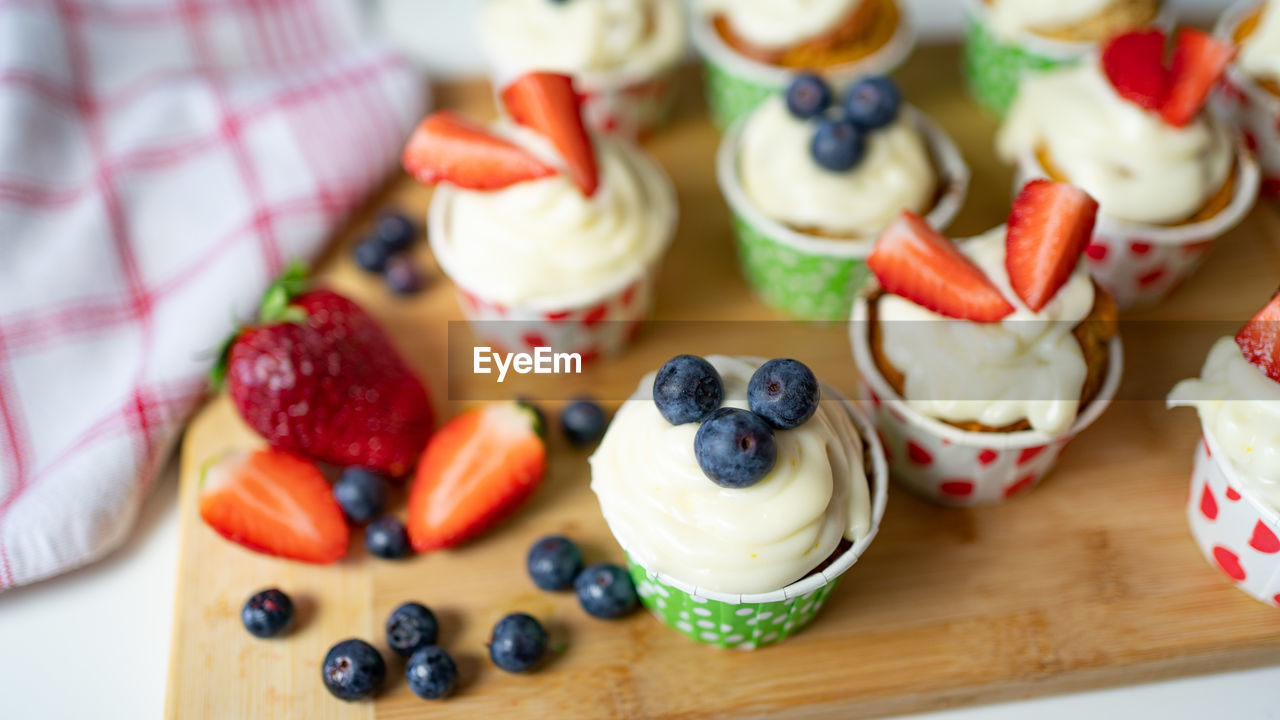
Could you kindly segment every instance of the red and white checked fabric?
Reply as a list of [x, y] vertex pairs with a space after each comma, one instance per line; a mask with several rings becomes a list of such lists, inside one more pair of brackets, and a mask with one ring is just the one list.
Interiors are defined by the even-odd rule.
[[333, 0], [0, 0], [0, 589], [31, 582], [96, 559], [120, 543], [131, 527], [142, 499], [203, 392], [203, 376], [236, 317], [248, 317], [268, 280], [292, 259], [313, 257], [337, 222], [393, 168], [401, 144], [422, 111], [423, 86], [404, 60], [364, 41], [355, 2]]

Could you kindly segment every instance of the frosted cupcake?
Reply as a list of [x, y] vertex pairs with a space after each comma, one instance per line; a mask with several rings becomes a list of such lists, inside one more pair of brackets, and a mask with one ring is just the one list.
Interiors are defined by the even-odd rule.
[[875, 536], [885, 505], [885, 466], [871, 427], [832, 388], [820, 384], [803, 364], [792, 360], [678, 356], [643, 378], [634, 395], [620, 408], [591, 460], [592, 486], [611, 531], [628, 556], [630, 569], [644, 604], [668, 625], [698, 641], [721, 646], [752, 649], [781, 641], [813, 620], [841, 575], [850, 568]]
[[1235, 119], [1243, 132], [1248, 145], [1257, 157], [1261, 168], [1263, 192], [1272, 197], [1280, 196], [1280, 2], [1247, 0], [1230, 8], [1219, 21], [1215, 34], [1224, 41], [1238, 44], [1240, 48], [1238, 59], [1228, 70], [1226, 82], [1218, 98], [1224, 112]]
[[686, 38], [685, 13], [678, 0], [486, 0], [480, 14], [481, 44], [491, 64], [494, 85], [500, 88], [513, 78], [530, 71], [550, 71], [572, 75], [583, 98], [583, 113], [588, 125], [595, 130], [635, 138], [657, 129], [670, 115], [677, 91], [675, 72], [684, 53]]
[[648, 313], [659, 261], [673, 238], [677, 211], [674, 190], [660, 167], [630, 143], [589, 135], [582, 124], [570, 79], [562, 74], [531, 73], [506, 88], [501, 95], [511, 120], [486, 128], [444, 111], [431, 115], [419, 127], [406, 148], [403, 160], [406, 169], [424, 183], [437, 184], [429, 214], [430, 242], [438, 263], [458, 288], [463, 309], [476, 334], [509, 351], [548, 346], [558, 352], [578, 352], [586, 360], [622, 349]]

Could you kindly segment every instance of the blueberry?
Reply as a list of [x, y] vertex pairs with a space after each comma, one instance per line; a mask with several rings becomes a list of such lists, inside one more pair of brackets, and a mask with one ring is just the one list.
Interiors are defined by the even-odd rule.
[[527, 570], [534, 583], [541, 589], [551, 591], [565, 590], [573, 586], [574, 579], [582, 569], [583, 565], [582, 555], [577, 545], [567, 538], [557, 535], [550, 535], [542, 538], [530, 548], [527, 558]]
[[638, 601], [635, 587], [631, 578], [625, 570], [617, 565], [608, 563], [600, 563], [588, 567], [579, 574], [574, 582], [575, 593], [583, 610], [594, 617], [604, 619], [613, 619], [621, 617], [631, 612], [637, 607]]
[[458, 678], [458, 672], [452, 657], [443, 649], [433, 644], [421, 648], [412, 654], [406, 665], [405, 672], [407, 683], [412, 692], [421, 698], [431, 700], [444, 698], [454, 691]]
[[535, 618], [523, 613], [512, 613], [501, 619], [494, 627], [489, 647], [490, 658], [496, 666], [505, 671], [514, 673], [525, 672], [533, 668], [543, 656], [547, 647], [547, 635], [541, 624]]
[[656, 405], [663, 418], [673, 425], [702, 421], [718, 408], [723, 400], [724, 392], [722, 380], [714, 366], [703, 358], [692, 355], [679, 355], [667, 361], [659, 370], [655, 378], [652, 393]]
[[384, 516], [369, 524], [365, 529], [365, 546], [370, 553], [378, 557], [386, 559], [397, 559], [402, 558], [410, 554], [410, 546], [408, 536], [404, 524], [397, 518], [390, 516]]
[[789, 429], [798, 427], [812, 417], [818, 406], [820, 394], [818, 381], [810, 369], [796, 359], [771, 359], [755, 371], [748, 384], [748, 400], [750, 409], [776, 429]]
[[606, 415], [599, 405], [589, 399], [580, 399], [566, 406], [562, 411], [560, 417], [561, 427], [570, 444], [580, 447], [596, 443], [604, 434], [606, 422]]
[[378, 218], [374, 227], [373, 236], [392, 254], [403, 252], [413, 244], [417, 234], [416, 224], [403, 213], [392, 211], [384, 211]]
[[793, 79], [786, 92], [785, 98], [788, 111], [795, 117], [802, 120], [813, 118], [825, 112], [830, 105], [831, 99], [831, 92], [829, 87], [823, 79], [815, 74], [805, 73], [797, 76]]
[[386, 498], [384, 478], [373, 471], [358, 467], [349, 467], [344, 469], [340, 479], [333, 487], [333, 493], [335, 498], [349, 522], [360, 525], [367, 523], [382, 513]]
[[421, 276], [417, 267], [408, 255], [393, 255], [386, 263], [385, 276], [388, 287], [397, 295], [410, 295], [419, 291], [422, 286]]
[[291, 598], [279, 589], [273, 588], [257, 592], [248, 599], [242, 608], [241, 619], [244, 626], [252, 635], [261, 638], [271, 638], [284, 633], [290, 626], [294, 617], [294, 608]]
[[861, 130], [847, 119], [827, 119], [819, 121], [811, 145], [811, 153], [814, 159], [820, 166], [835, 172], [843, 172], [852, 169], [861, 159], [865, 145], [865, 138]]
[[356, 262], [362, 269], [372, 273], [382, 273], [387, 266], [390, 254], [385, 246], [374, 238], [369, 238], [356, 245], [353, 251], [353, 255]]
[[720, 408], [699, 427], [694, 440], [695, 456], [701, 469], [715, 483], [726, 488], [745, 488], [756, 484], [768, 474], [776, 462], [777, 448], [772, 429], [764, 419], [752, 412], [736, 408]]
[[374, 647], [365, 641], [353, 638], [339, 642], [328, 651], [322, 665], [322, 677], [325, 687], [336, 697], [343, 700], [352, 701], [367, 697], [375, 693], [385, 680], [386, 666], [382, 657]]
[[876, 76], [860, 80], [848, 88], [843, 100], [843, 104], [846, 116], [852, 123], [865, 130], [873, 130], [886, 126], [895, 120], [901, 107], [901, 93], [896, 84], [888, 77]]
[[407, 657], [422, 648], [436, 643], [438, 634], [438, 621], [430, 609], [418, 602], [407, 602], [396, 607], [388, 617], [385, 624], [385, 633], [388, 646], [397, 654]]

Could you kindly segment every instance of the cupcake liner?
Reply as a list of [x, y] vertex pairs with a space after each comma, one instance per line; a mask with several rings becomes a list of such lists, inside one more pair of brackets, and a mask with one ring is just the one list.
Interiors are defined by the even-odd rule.
[[854, 307], [850, 331], [855, 363], [861, 376], [861, 399], [870, 402], [893, 480], [917, 495], [942, 505], [969, 506], [998, 504], [1035, 486], [1052, 468], [1066, 445], [1103, 413], [1118, 391], [1123, 365], [1123, 350], [1119, 338], [1111, 340], [1107, 375], [1099, 394], [1085, 407], [1067, 432], [1055, 435], [1032, 430], [1006, 433], [965, 431], [919, 413], [902, 400], [880, 373], [873, 359], [868, 334], [868, 308], [866, 298], [859, 298]]
[[743, 650], [753, 650], [782, 642], [809, 624], [824, 606], [842, 574], [852, 567], [877, 534], [886, 505], [888, 470], [882, 450], [871, 423], [856, 407], [835, 390], [824, 384], [821, 389], [828, 402], [840, 402], [854, 421], [866, 445], [871, 464], [868, 474], [871, 484], [872, 519], [868, 533], [823, 570], [773, 592], [753, 594], [726, 594], [703, 589], [646, 568], [628, 554], [628, 567], [642, 603], [666, 625], [700, 643]]
[[[588, 72], [574, 74], [574, 85], [582, 100], [582, 116], [588, 128], [596, 132], [630, 140], [640, 140], [650, 136], [661, 128], [671, 117], [678, 94], [678, 63], [656, 68], [652, 73]], [[496, 92], [522, 73], [496, 68], [491, 74], [491, 83]]]
[[1192, 534], [1207, 560], [1249, 595], [1271, 606], [1280, 605], [1280, 515], [1249, 492], [1238, 474], [1221, 453], [1209, 429], [1202, 426], [1203, 434], [1196, 451], [1189, 491], [1187, 513]]
[[[711, 116], [717, 127], [724, 129], [749, 112], [770, 95], [785, 89], [799, 69], [782, 67], [758, 62], [738, 53], [721, 39], [707, 17], [697, 17], [692, 22], [693, 43], [704, 60], [706, 94]], [[916, 33], [905, 8], [899, 3], [901, 12], [898, 27], [888, 43], [861, 60], [817, 71], [833, 86], [840, 87], [859, 77], [877, 74], [887, 74], [899, 65], [910, 53], [916, 43]]]
[[[766, 304], [801, 319], [824, 320], [843, 320], [847, 318], [854, 298], [871, 277], [864, 261], [873, 248], [875, 239], [847, 240], [824, 238], [801, 233], [765, 216], [748, 198], [739, 180], [737, 162], [744, 120], [735, 124], [724, 136], [717, 154], [717, 173], [720, 188], [732, 213], [741, 271], [753, 291]], [[940, 127], [918, 110], [909, 106], [904, 110], [924, 136], [939, 171], [939, 182], [943, 184], [942, 196], [926, 218], [939, 231], [947, 227], [963, 205], [970, 179], [969, 169], [955, 144]]]
[[[1262, 87], [1236, 63], [1228, 69], [1225, 80], [1213, 98], [1214, 107], [1231, 119], [1240, 128], [1247, 146], [1257, 159], [1261, 174], [1261, 187], [1263, 194], [1273, 199], [1280, 196], [1280, 99]], [[1231, 7], [1221, 17], [1215, 29], [1216, 36], [1232, 41], [1237, 27], [1260, 5], [1256, 0], [1247, 0]]]
[[[1245, 148], [1242, 140], [1238, 140], [1235, 194], [1226, 208], [1208, 220], [1178, 226], [1159, 226], [1128, 222], [1100, 213], [1086, 255], [1091, 273], [1098, 283], [1112, 294], [1121, 310], [1153, 307], [1171, 294], [1198, 268], [1214, 241], [1237, 225], [1254, 205], [1259, 187], [1259, 171], [1257, 163]], [[1033, 153], [1026, 153], [1019, 160], [1015, 181], [1015, 191], [1031, 179], [1047, 176]]]

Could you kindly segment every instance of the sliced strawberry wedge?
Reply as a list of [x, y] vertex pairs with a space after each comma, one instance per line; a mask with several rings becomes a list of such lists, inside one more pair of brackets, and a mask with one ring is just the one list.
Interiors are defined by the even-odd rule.
[[327, 482], [315, 464], [288, 453], [271, 448], [226, 456], [209, 465], [203, 475], [199, 501], [200, 514], [204, 522], [221, 535], [252, 550], [280, 557], [320, 564], [334, 563], [347, 553], [348, 526]]
[[1256, 314], [1238, 333], [1235, 338], [1236, 342], [1246, 359], [1261, 370], [1274, 381], [1280, 382], [1280, 292], [1278, 292], [1263, 309]]
[[930, 227], [921, 217], [905, 210], [900, 217], [880, 236], [867, 263], [885, 290], [948, 317], [979, 322], [996, 322], [1012, 313], [1014, 308], [978, 267], [948, 240]]
[[1170, 92], [1159, 110], [1165, 121], [1176, 127], [1183, 127], [1190, 123], [1201, 111], [1214, 87], [1222, 77], [1237, 52], [1237, 46], [1196, 29], [1183, 29], [1178, 32], [1171, 68]]
[[419, 552], [454, 546], [478, 535], [508, 516], [534, 492], [541, 483], [546, 467], [546, 448], [538, 432], [538, 421], [534, 410], [513, 402], [502, 402], [471, 410], [455, 417], [438, 430], [429, 442], [418, 465], [409, 496], [407, 529], [414, 549]]
[[529, 152], [506, 140], [492, 134], [481, 126], [446, 110], [429, 115], [413, 133], [402, 155], [402, 166], [421, 183], [428, 184], [447, 182], [462, 188], [476, 190], [497, 190], [521, 182], [550, 176], [557, 172]]
[[1067, 281], [1092, 237], [1098, 206], [1097, 202], [1082, 190], [1069, 184], [1037, 179], [1025, 185], [1013, 204], [1007, 227], [1005, 264], [1011, 284], [1015, 292], [1032, 311], [1041, 310]]
[[580, 98], [574, 90], [570, 76], [554, 73], [534, 72], [523, 75], [505, 88], [501, 94], [502, 101], [515, 122], [532, 129], [548, 139], [565, 160], [570, 178], [587, 197], [593, 195], [598, 187], [598, 170], [593, 146], [582, 119]]
[[1129, 32], [1112, 38], [1103, 49], [1101, 60], [1103, 71], [1114, 88], [1120, 96], [1148, 110], [1160, 110], [1169, 92], [1170, 76], [1164, 62], [1166, 36], [1162, 31], [1154, 29]]

